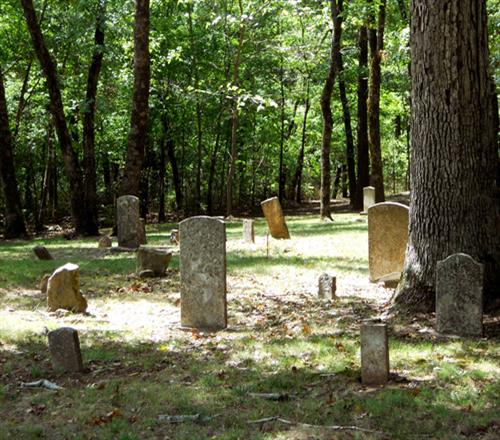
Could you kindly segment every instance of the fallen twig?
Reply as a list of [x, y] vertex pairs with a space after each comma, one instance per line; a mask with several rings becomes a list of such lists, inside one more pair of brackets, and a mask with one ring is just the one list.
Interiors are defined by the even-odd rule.
[[268, 400], [277, 401], [287, 401], [291, 399], [293, 397], [286, 393], [248, 393], [250, 397], [260, 398]]
[[219, 414], [212, 416], [204, 416], [200, 414], [196, 414], [192, 415], [158, 415], [158, 423], [172, 423], [195, 422], [201, 422], [203, 423], [211, 421], [215, 418], [219, 416]]
[[59, 390], [64, 388], [56, 384], [45, 379], [42, 379], [37, 381], [26, 383], [21, 383], [21, 388], [43, 388], [51, 390]]

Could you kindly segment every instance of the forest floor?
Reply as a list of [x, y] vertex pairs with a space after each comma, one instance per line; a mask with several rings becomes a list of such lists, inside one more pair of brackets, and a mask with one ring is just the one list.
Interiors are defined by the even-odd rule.
[[[237, 218], [227, 224], [228, 302], [228, 329], [213, 334], [181, 329], [178, 248], [169, 244], [169, 234], [174, 224], [148, 225], [148, 244], [171, 247], [174, 256], [166, 277], [145, 280], [135, 277], [135, 253], [112, 253], [97, 248], [97, 239], [66, 240], [58, 237], [0, 243], [0, 439], [260, 439], [500, 439], [500, 316], [485, 315], [485, 336], [474, 339], [439, 336], [434, 330], [434, 315], [394, 316], [388, 305], [394, 290], [368, 282], [366, 217], [350, 213], [337, 213], [333, 223], [323, 223], [311, 214], [287, 218], [292, 238], [286, 241], [266, 240], [266, 224], [261, 218], [256, 220], [256, 244], [241, 241], [242, 225]], [[367, 387], [360, 383], [359, 330], [361, 321], [376, 316], [389, 324], [391, 377], [385, 387]], [[80, 264], [82, 291], [89, 303], [88, 314], [48, 313], [45, 296], [37, 289], [40, 278], [66, 262]], [[79, 330], [85, 369], [84, 374], [57, 374], [51, 368], [46, 331], [67, 325]], [[317, 300], [318, 276], [324, 272], [337, 274], [337, 301]], [[45, 378], [64, 388], [56, 391], [22, 388], [21, 383]], [[45, 245], [56, 258], [51, 261], [38, 261], [30, 249], [36, 244]]]

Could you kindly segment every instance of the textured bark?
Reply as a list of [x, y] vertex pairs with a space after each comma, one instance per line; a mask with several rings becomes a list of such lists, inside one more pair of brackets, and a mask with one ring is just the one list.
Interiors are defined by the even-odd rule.
[[145, 147], [148, 141], [148, 110], [150, 79], [149, 31], [149, 0], [135, 0], [134, 51], [134, 72], [133, 105], [132, 109], [130, 130], [128, 139], [126, 163], [120, 189], [120, 195], [139, 195], [139, 186], [141, 171], [144, 159]]
[[486, 15], [486, 0], [470, 2], [466, 8], [460, 0], [451, 0], [444, 3], [427, 0], [412, 0], [411, 44], [412, 62], [411, 188], [409, 239], [402, 282], [394, 301], [403, 309], [433, 311], [435, 301], [435, 275], [436, 263], [453, 253], [462, 252], [485, 264], [485, 298], [487, 304], [500, 300], [500, 246], [499, 219], [495, 204], [495, 167], [498, 159], [497, 120], [494, 111], [494, 96], [488, 72], [488, 53]]
[[7, 104], [5, 94], [3, 75], [0, 69], [0, 171], [0, 175], [2, 183], [6, 207], [5, 218], [5, 238], [17, 238], [26, 236], [26, 228], [21, 206], [19, 190], [14, 166], [12, 137], [9, 125]]
[[379, 5], [377, 29], [373, 23], [368, 33], [370, 52], [369, 88], [368, 105], [368, 122], [369, 144], [371, 167], [370, 184], [375, 187], [375, 199], [377, 203], [385, 201], [383, 170], [380, 134], [380, 97], [381, 75], [381, 62], [383, 47], [385, 20], [385, 6], [386, 0], [382, 0]]
[[167, 155], [171, 166], [172, 172], [172, 178], [174, 186], [175, 195], [176, 199], [176, 207], [178, 211], [182, 210], [183, 204], [183, 200], [182, 185], [179, 170], [175, 153], [175, 145], [174, 140], [171, 133], [170, 125], [168, 117], [165, 114], [162, 119], [163, 127], [166, 138]]
[[310, 108], [310, 97], [309, 95], [310, 91], [309, 78], [306, 85], [306, 97], [304, 107], [304, 112], [302, 124], [301, 142], [301, 146], [299, 152], [296, 168], [294, 176], [292, 183], [292, 190], [294, 194], [296, 203], [301, 203], [302, 199], [301, 187], [302, 185], [302, 177], [304, 160], [305, 152], [305, 148], [307, 137], [307, 121], [308, 115]]
[[331, 139], [333, 127], [333, 119], [331, 105], [331, 99], [335, 80], [336, 70], [336, 55], [340, 50], [340, 45], [342, 17], [339, 13], [339, 6], [341, 10], [342, 0], [339, 0], [338, 5], [336, 0], [330, 0], [331, 17], [334, 28], [332, 34], [330, 53], [329, 68], [328, 74], [323, 88], [320, 101], [323, 120], [323, 125], [321, 155], [320, 211], [320, 217], [323, 219], [331, 219], [331, 209], [330, 205], [331, 187], [331, 166], [330, 161]]
[[160, 141], [159, 163], [158, 178], [159, 181], [158, 186], [158, 222], [161, 223], [165, 222], [166, 218], [165, 211], [165, 187], [166, 165], [166, 136], [164, 133]]

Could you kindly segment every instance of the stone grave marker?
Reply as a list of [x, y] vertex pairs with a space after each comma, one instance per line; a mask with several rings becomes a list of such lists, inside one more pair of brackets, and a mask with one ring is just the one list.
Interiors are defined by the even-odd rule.
[[278, 239], [289, 239], [290, 235], [285, 220], [281, 205], [277, 197], [273, 197], [268, 199], [261, 202], [261, 206], [266, 219], [268, 225], [269, 231], [272, 237]]
[[110, 236], [106, 235], [100, 238], [98, 242], [98, 248], [108, 248], [112, 246], [112, 240]]
[[68, 327], [64, 327], [55, 330], [48, 333], [49, 350], [51, 355], [52, 363], [55, 370], [66, 372], [83, 372], [83, 365], [78, 334], [78, 333], [75, 329]]
[[143, 245], [147, 244], [146, 231], [146, 222], [144, 218], [140, 218], [139, 238], [139, 244], [141, 245]]
[[137, 252], [137, 272], [139, 275], [144, 271], [152, 271], [154, 276], [164, 276], [167, 269], [172, 257], [172, 253], [165, 250], [145, 247], [141, 246]]
[[482, 264], [475, 261], [470, 255], [458, 253], [449, 256], [445, 259], [437, 262], [436, 277], [436, 314], [437, 332], [465, 336], [482, 336], [483, 330], [483, 286], [484, 268]]
[[47, 293], [48, 281], [50, 277], [50, 274], [44, 274], [40, 280], [39, 285], [40, 292], [44, 294]]
[[244, 219], [243, 222], [243, 238], [245, 242], [250, 243], [255, 243], [254, 220], [250, 219]]
[[43, 246], [35, 246], [33, 249], [33, 251], [38, 258], [38, 259], [43, 260], [53, 260], [53, 258], [49, 251]]
[[373, 186], [363, 187], [363, 213], [367, 213], [369, 208], [375, 204], [375, 189]]
[[143, 225], [140, 218], [139, 211], [140, 206], [138, 197], [131, 195], [126, 195], [118, 198], [117, 201], [117, 218], [116, 216], [117, 226], [118, 246], [126, 248], [137, 248], [144, 240], [143, 235]]
[[180, 241], [179, 230], [177, 229], [172, 229], [170, 235], [170, 243], [172, 244], [179, 245]]
[[380, 323], [367, 323], [362, 323], [361, 330], [361, 369], [362, 383], [369, 385], [382, 385], [387, 383], [389, 374], [389, 353], [388, 344], [387, 325]]
[[183, 220], [180, 224], [180, 267], [181, 289], [181, 326], [212, 330], [227, 328], [226, 279], [226, 236], [225, 223], [217, 218], [205, 216], [197, 216]]
[[408, 222], [409, 210], [407, 206], [399, 203], [387, 202], [375, 204], [368, 209], [368, 230], [369, 252], [369, 276], [371, 282], [375, 282], [386, 276], [391, 275], [391, 278], [397, 278], [397, 273], [402, 273], [408, 238]]
[[86, 311], [87, 307], [87, 302], [80, 292], [80, 274], [79, 265], [68, 263], [55, 270], [48, 280], [47, 287], [47, 300], [49, 311], [55, 311], [59, 308], [82, 313]]
[[318, 280], [318, 297], [321, 299], [333, 300], [336, 299], [336, 277], [327, 273], [323, 273]]

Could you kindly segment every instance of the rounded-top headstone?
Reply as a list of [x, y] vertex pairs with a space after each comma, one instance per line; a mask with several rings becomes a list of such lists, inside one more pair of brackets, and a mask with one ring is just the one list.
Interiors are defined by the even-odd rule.
[[138, 197], [131, 195], [125, 195], [117, 198], [117, 216], [116, 218], [117, 226], [118, 246], [128, 248], [137, 248], [143, 240], [143, 226], [140, 217], [140, 205]]
[[80, 272], [78, 264], [68, 263], [55, 270], [48, 280], [47, 287], [47, 303], [50, 311], [55, 311], [58, 309], [63, 309], [82, 313], [86, 311], [87, 307], [87, 302], [80, 292]]

